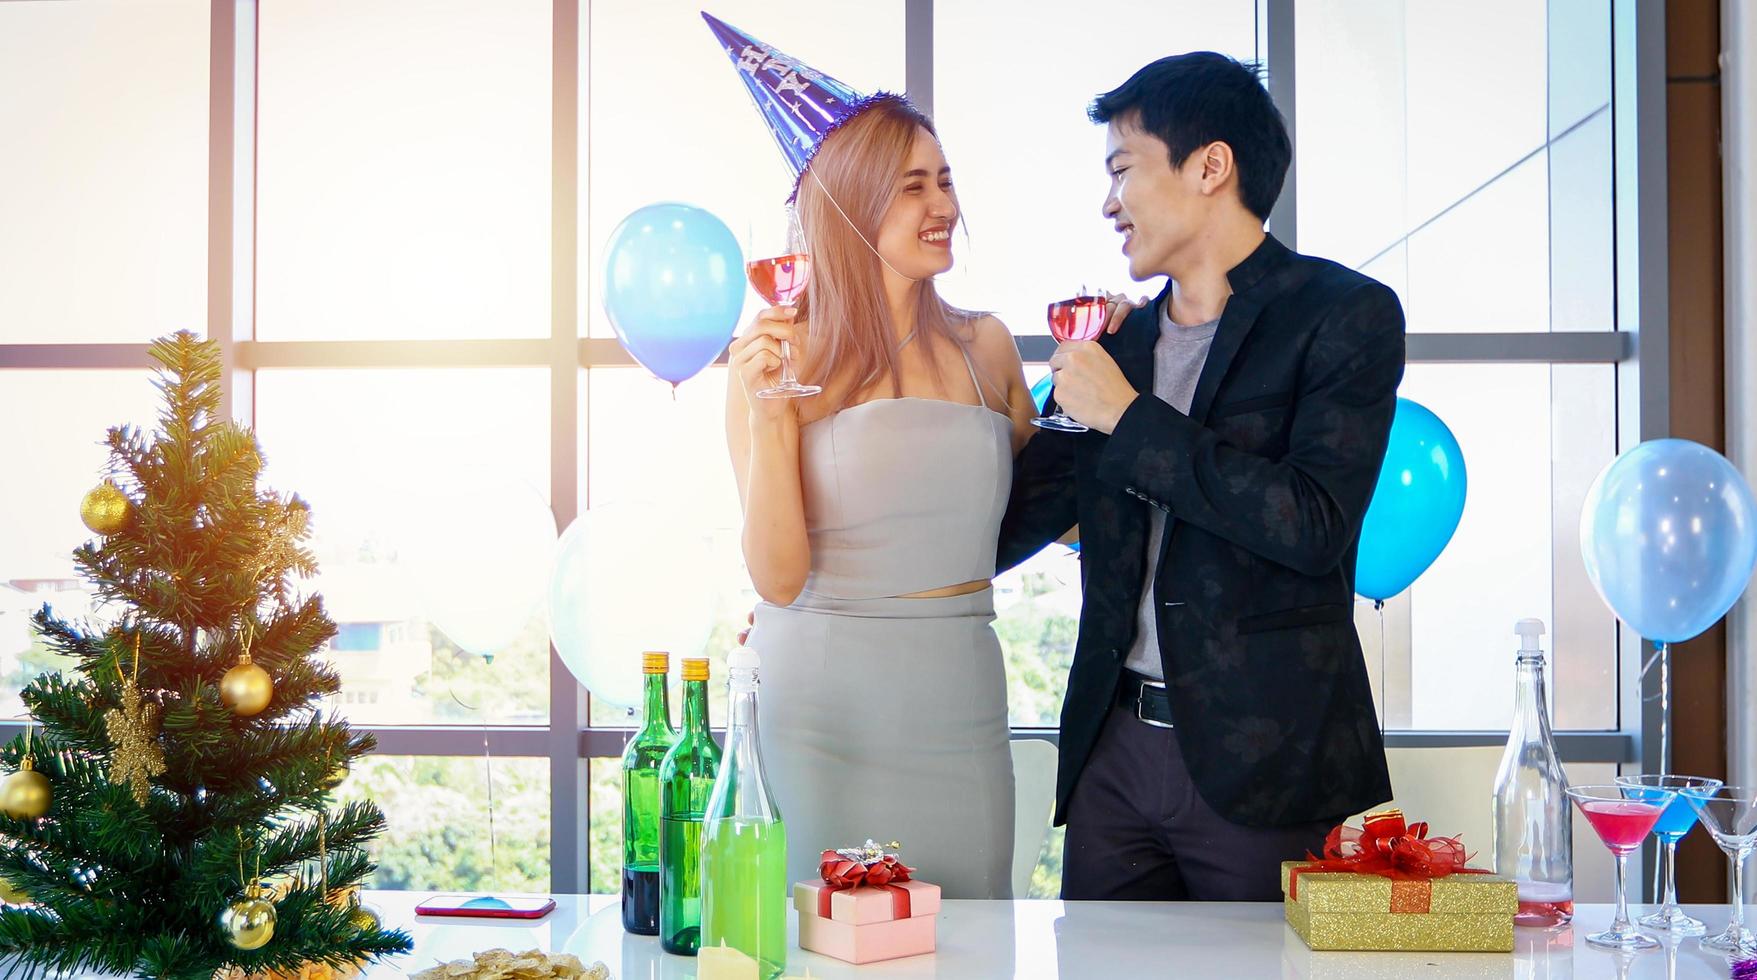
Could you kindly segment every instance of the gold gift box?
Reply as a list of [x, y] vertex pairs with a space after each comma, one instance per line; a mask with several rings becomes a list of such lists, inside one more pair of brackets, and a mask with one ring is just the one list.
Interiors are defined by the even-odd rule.
[[1457, 873], [1429, 881], [1397, 881], [1375, 874], [1308, 871], [1298, 874], [1297, 899], [1290, 887], [1291, 870], [1309, 865], [1296, 861], [1280, 865], [1285, 919], [1313, 950], [1475, 952], [1512, 952], [1514, 936], [1513, 918], [1517, 910], [1517, 891], [1514, 881], [1492, 874]]

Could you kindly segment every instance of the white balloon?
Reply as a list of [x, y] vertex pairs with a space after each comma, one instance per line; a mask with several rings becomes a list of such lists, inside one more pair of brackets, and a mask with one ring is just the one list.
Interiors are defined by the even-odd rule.
[[517, 637], [542, 601], [557, 538], [552, 511], [541, 494], [527, 484], [493, 474], [468, 474], [448, 480], [420, 498], [401, 522], [400, 559], [409, 572], [426, 615], [462, 651], [490, 657]]
[[641, 652], [666, 650], [675, 658], [699, 656], [711, 633], [716, 603], [712, 535], [683, 508], [614, 503], [589, 509], [561, 535], [550, 590], [550, 636], [563, 662], [597, 700], [627, 708], [639, 703], [642, 685]]

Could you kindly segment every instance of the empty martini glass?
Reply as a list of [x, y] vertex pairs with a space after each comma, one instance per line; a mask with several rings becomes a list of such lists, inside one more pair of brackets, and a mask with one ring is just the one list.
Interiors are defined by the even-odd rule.
[[1679, 792], [1695, 811], [1701, 822], [1731, 862], [1732, 884], [1730, 895], [1731, 920], [1725, 931], [1714, 937], [1702, 939], [1701, 944], [1705, 948], [1748, 955], [1757, 952], [1757, 936], [1745, 926], [1743, 912], [1743, 873], [1746, 860], [1757, 847], [1757, 800], [1752, 787], [1722, 786], [1711, 790], [1704, 788], [1687, 788]]

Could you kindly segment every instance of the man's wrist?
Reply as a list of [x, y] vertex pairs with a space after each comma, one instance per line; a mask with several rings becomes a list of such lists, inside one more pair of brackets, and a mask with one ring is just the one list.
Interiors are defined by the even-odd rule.
[[1139, 392], [1130, 394], [1127, 398], [1106, 404], [1104, 414], [1090, 427], [1108, 435], [1113, 434], [1127, 410], [1131, 407], [1140, 396]]

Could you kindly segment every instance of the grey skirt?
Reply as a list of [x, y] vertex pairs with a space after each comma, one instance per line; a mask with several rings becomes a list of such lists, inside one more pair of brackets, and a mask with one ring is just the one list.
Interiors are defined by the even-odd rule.
[[992, 589], [967, 595], [941, 598], [844, 600], [804, 593], [791, 607], [759, 605], [748, 644], [761, 655], [759, 714], [764, 764], [787, 830], [790, 881], [816, 879], [822, 850], [860, 845], [867, 839], [902, 843], [901, 857], [923, 880], [939, 884], [946, 899], [1011, 899], [1014, 798], [1003, 658], [995, 632]]

